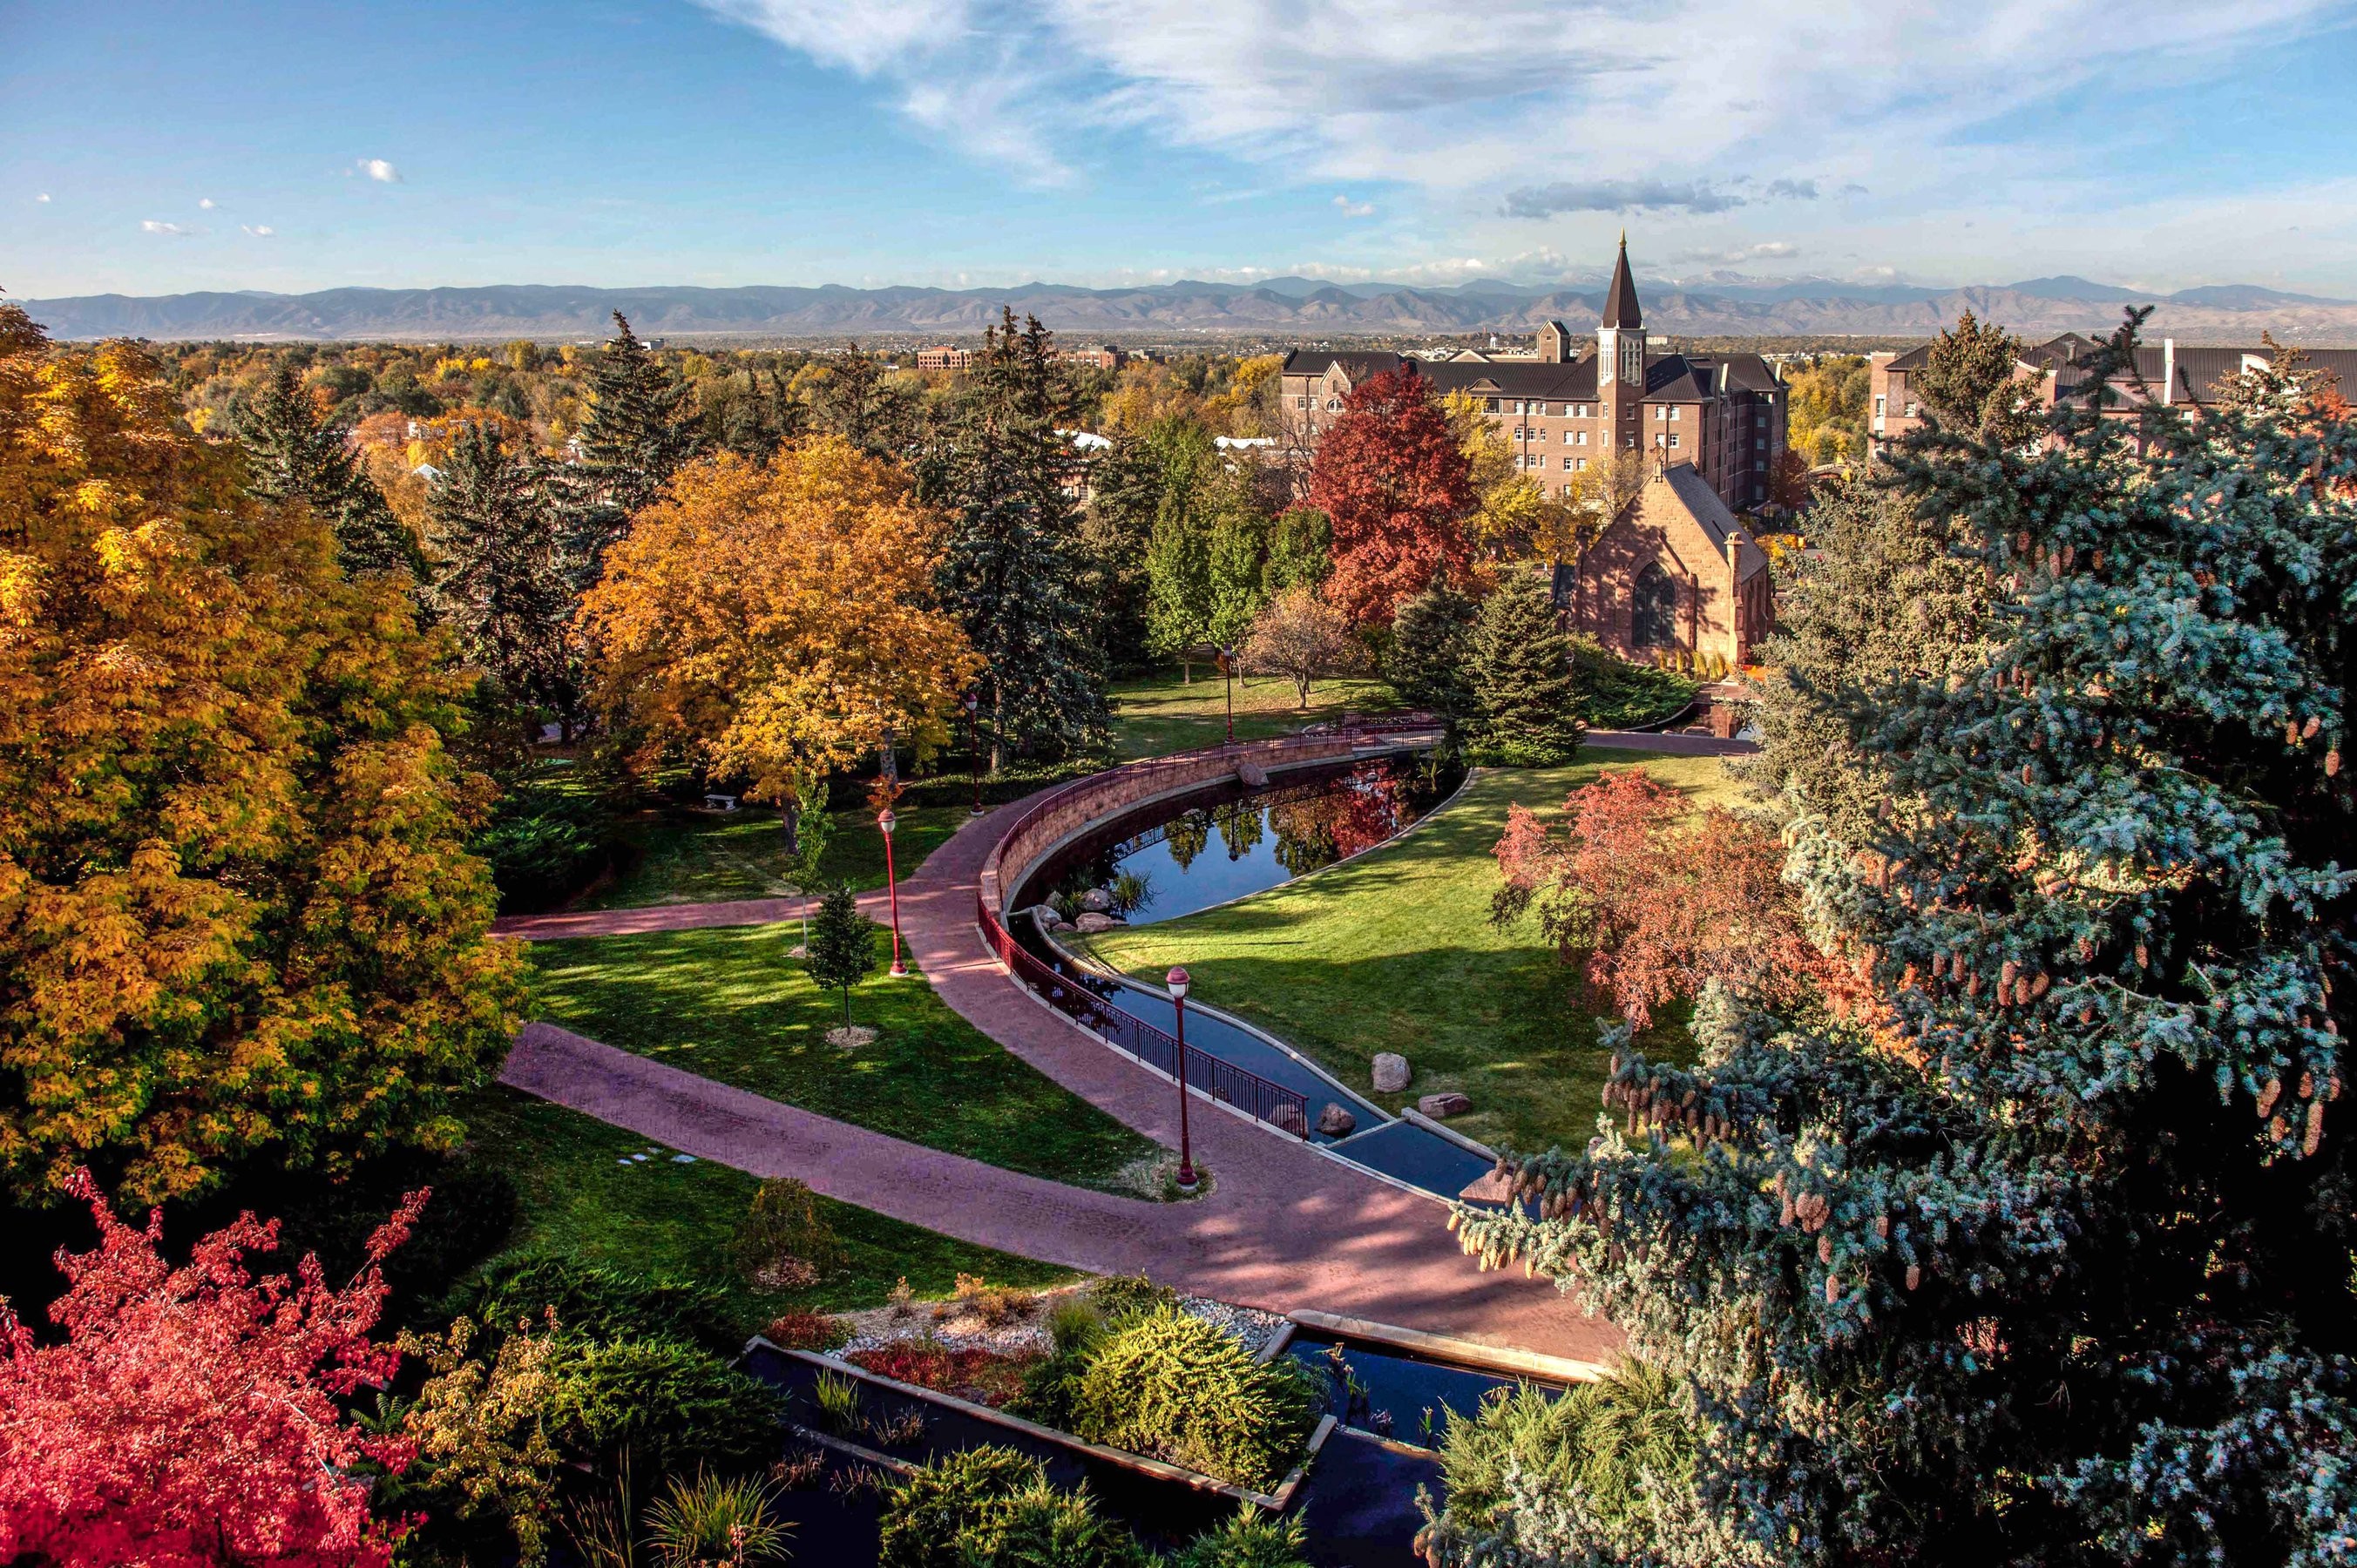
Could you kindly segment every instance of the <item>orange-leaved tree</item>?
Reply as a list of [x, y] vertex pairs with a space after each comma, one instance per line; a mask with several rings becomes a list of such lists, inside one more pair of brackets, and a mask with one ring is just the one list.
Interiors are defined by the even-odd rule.
[[16, 306], [0, 306], [0, 1187], [54, 1192], [78, 1165], [141, 1201], [189, 1193], [250, 1159], [334, 1170], [382, 1146], [454, 1144], [453, 1096], [493, 1072], [522, 1007], [521, 962], [487, 938], [495, 898], [487, 872], [463, 844], [489, 786], [455, 767], [443, 743], [460, 725], [460, 686], [439, 639], [419, 629], [404, 590], [382, 578], [345, 579], [328, 525], [296, 499], [266, 504], [249, 493], [242, 449], [189, 435], [153, 360], [132, 345], [58, 349]]
[[888, 733], [927, 749], [946, 737], [945, 718], [982, 668], [955, 621], [934, 604], [931, 584], [942, 533], [938, 519], [917, 503], [902, 467], [829, 435], [783, 448], [765, 466], [726, 454], [685, 467], [608, 553], [603, 579], [584, 596], [584, 614], [598, 653], [598, 699], [614, 716], [657, 746], [684, 741], [711, 769], [748, 779], [750, 799], [777, 800], [791, 812], [813, 783], [882, 745]]
[[1783, 854], [1774, 832], [1716, 805], [1696, 812], [1681, 793], [1636, 768], [1612, 768], [1567, 797], [1559, 831], [1516, 804], [1495, 852], [1505, 881], [1493, 901], [1493, 918], [1503, 925], [1535, 911], [1544, 934], [1567, 959], [1581, 958], [1586, 977], [1638, 1029], [1649, 1026], [1653, 1008], [1696, 994], [1714, 979], [1745, 997], [1784, 1005], [1842, 988], [1846, 976], [1809, 940], [1796, 902], [1781, 880]]
[[1349, 393], [1344, 411], [1321, 438], [1312, 464], [1308, 499], [1330, 518], [1334, 568], [1327, 589], [1330, 601], [1355, 624], [1388, 624], [1401, 604], [1425, 588], [1444, 564], [1458, 582], [1469, 581], [1475, 560], [1470, 521], [1480, 504], [1470, 461], [1426, 379], [1410, 365], [1370, 377]]

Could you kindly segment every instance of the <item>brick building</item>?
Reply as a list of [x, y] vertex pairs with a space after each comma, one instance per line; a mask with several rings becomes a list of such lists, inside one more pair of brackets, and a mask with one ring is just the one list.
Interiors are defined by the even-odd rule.
[[1774, 615], [1769, 557], [1692, 462], [1672, 459], [1663, 448], [1648, 480], [1592, 546], [1575, 560], [1553, 565], [1554, 599], [1568, 628], [1588, 635], [1624, 658], [1645, 661], [1672, 651], [1721, 658], [1730, 668], [1754, 662], [1757, 649], [1772, 629]]
[[1307, 451], [1340, 411], [1350, 388], [1372, 375], [1410, 364], [1441, 393], [1463, 392], [1475, 397], [1513, 446], [1516, 462], [1559, 495], [1576, 475], [1609, 450], [1640, 450], [1692, 467], [1727, 508], [1749, 508], [1765, 502], [1786, 442], [1785, 388], [1758, 354], [1695, 356], [1653, 352], [1645, 334], [1624, 238], [1592, 345], [1557, 320], [1539, 328], [1534, 358], [1494, 358], [1475, 353], [1428, 363], [1387, 351], [1293, 351], [1286, 357], [1279, 391], [1289, 446]]
[[[2139, 345], [2136, 351], [2136, 380], [2115, 381], [2115, 401], [2106, 411], [2125, 417], [2152, 404], [2196, 406], [2216, 401], [2239, 373], [2269, 364], [2275, 350], [2265, 348], [2211, 348], [2182, 346], [2166, 338], [2158, 345]], [[1929, 357], [1929, 344], [1900, 353], [1878, 352], [1870, 356], [1869, 448], [1876, 449], [1921, 424], [1921, 401], [1912, 382]], [[2018, 376], [2034, 386], [2037, 401], [2048, 407], [2085, 394], [2091, 376], [2077, 363], [2102, 346], [2094, 339], [2075, 332], [2023, 349], [2016, 362]], [[2357, 350], [2302, 349], [2307, 367], [2336, 375], [2343, 391], [2357, 386]]]
[[969, 368], [974, 356], [974, 350], [946, 345], [920, 348], [916, 356], [917, 368], [921, 371], [963, 371]]

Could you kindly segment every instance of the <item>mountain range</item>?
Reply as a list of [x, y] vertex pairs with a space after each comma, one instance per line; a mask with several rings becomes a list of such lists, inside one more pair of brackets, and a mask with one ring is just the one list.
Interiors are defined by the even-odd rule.
[[[530, 285], [396, 289], [350, 287], [295, 295], [241, 290], [148, 296], [104, 295], [24, 301], [32, 317], [58, 338], [481, 341], [511, 339], [587, 340], [606, 337], [617, 308], [645, 336], [790, 340], [857, 338], [876, 342], [975, 336], [1008, 306], [1060, 332], [1165, 342], [1200, 338], [1411, 338], [1487, 332], [1526, 334], [1553, 317], [1584, 331], [1600, 313], [1603, 287], [1482, 280], [1444, 286], [1334, 282], [1290, 275], [1242, 284], [1183, 281], [1146, 286], [1096, 288], [1036, 283], [1000, 288], [586, 286]], [[2065, 276], [1946, 289], [1808, 278], [1780, 281], [1723, 272], [1688, 280], [1640, 284], [1648, 329], [1655, 333], [1717, 337], [1930, 337], [1967, 310], [2036, 340], [2069, 330], [2104, 331], [2131, 303], [2156, 306], [2145, 333], [2194, 343], [2254, 344], [2264, 329], [2285, 342], [2357, 346], [2357, 303], [2233, 284], [2154, 294]]]

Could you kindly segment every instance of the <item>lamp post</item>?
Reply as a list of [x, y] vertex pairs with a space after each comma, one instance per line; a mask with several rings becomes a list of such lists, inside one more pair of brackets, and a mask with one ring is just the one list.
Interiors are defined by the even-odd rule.
[[892, 835], [897, 820], [893, 811], [888, 807], [879, 813], [877, 822], [883, 836], [887, 861], [887, 875], [892, 933], [892, 961], [888, 972], [891, 977], [906, 977], [908, 972], [902, 961], [900, 933], [898, 916], [897, 887], [892, 849]]
[[1237, 650], [1233, 644], [1221, 649], [1221, 662], [1226, 680], [1226, 743], [1232, 746], [1233, 742], [1233, 695], [1234, 668]]
[[1181, 1192], [1192, 1193], [1199, 1185], [1192, 1164], [1189, 1125], [1189, 1099], [1186, 1079], [1184, 1024], [1184, 1004], [1190, 986], [1190, 978], [1184, 967], [1174, 967], [1168, 972], [1165, 981], [1173, 998], [1177, 1043], [1177, 1077], [1178, 1091], [1181, 1147], [1178, 1186]]
[[978, 742], [978, 717], [979, 697], [977, 693], [970, 691], [963, 697], [969, 725], [969, 745], [973, 788], [973, 800], [970, 815], [979, 816], [984, 813], [982, 800], [982, 770]]

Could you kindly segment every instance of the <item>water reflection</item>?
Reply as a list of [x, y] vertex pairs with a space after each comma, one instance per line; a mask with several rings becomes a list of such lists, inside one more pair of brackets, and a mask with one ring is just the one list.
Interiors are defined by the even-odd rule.
[[1376, 845], [1409, 826], [1454, 789], [1462, 771], [1415, 759], [1387, 759], [1360, 764], [1345, 771], [1174, 814], [1061, 869], [1052, 879], [1053, 891], [1076, 910], [1093, 895], [1091, 906], [1137, 925], [1169, 919], [1286, 882]]

